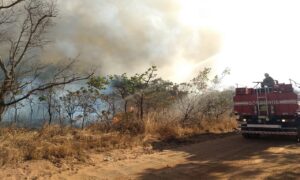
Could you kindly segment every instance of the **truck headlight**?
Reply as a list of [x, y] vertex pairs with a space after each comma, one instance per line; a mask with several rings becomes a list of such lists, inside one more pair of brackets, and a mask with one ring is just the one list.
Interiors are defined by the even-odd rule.
[[282, 122], [286, 122], [286, 119], [282, 119]]

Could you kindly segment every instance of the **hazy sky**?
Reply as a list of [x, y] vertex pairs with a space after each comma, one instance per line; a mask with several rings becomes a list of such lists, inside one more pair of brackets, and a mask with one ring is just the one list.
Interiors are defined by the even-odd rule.
[[300, 81], [298, 66], [300, 59], [300, 10], [300, 1], [292, 0], [154, 0], [59, 0], [60, 14], [59, 20], [55, 29], [56, 38], [54, 50], [58, 57], [62, 54], [73, 57], [80, 54], [81, 67], [98, 67], [100, 72], [105, 74], [140, 71], [151, 65], [158, 65], [161, 76], [178, 82], [186, 80], [202, 67], [212, 65], [215, 70], [219, 72], [228, 67], [233, 71], [228, 79], [224, 82], [229, 85], [240, 84], [249, 84], [253, 81], [262, 80], [264, 72], [268, 72], [276, 79], [287, 82], [289, 78]]

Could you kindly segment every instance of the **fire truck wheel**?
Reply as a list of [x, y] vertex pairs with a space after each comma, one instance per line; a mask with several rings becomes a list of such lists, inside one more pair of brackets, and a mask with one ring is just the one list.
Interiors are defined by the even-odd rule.
[[246, 139], [250, 139], [251, 137], [251, 135], [247, 133], [243, 133], [242, 136]]
[[244, 133], [243, 132], [242, 136], [247, 139], [248, 138], [249, 138], [248, 134]]
[[258, 138], [261, 136], [258, 134], [251, 134], [245, 133], [241, 135], [243, 136], [243, 137], [247, 139], [251, 139]]
[[298, 132], [298, 136], [296, 138], [297, 142], [300, 143], [300, 132]]

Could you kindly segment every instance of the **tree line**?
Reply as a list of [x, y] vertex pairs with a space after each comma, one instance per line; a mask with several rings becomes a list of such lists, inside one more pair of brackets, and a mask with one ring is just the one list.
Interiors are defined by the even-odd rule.
[[[67, 59], [65, 64], [53, 67], [38, 61], [42, 50], [49, 43], [48, 32], [54, 24], [54, 20], [58, 13], [56, 4], [54, 0], [13, 0], [0, 2], [0, 99], [0, 123], [5, 115], [9, 111], [14, 113], [14, 121], [17, 122], [22, 108], [27, 107], [32, 121], [36, 115], [34, 111], [37, 103], [42, 103], [46, 111], [48, 124], [52, 124], [54, 120], [60, 123], [73, 125], [80, 121], [82, 129], [90, 119], [109, 121], [119, 114], [125, 114], [142, 121], [152, 112], [163, 113], [171, 112], [175, 115], [184, 123], [206, 118], [217, 119], [229, 111], [232, 105], [231, 99], [233, 94], [231, 90], [220, 90], [218, 86], [229, 71], [225, 70], [221, 76], [212, 76], [210, 68], [205, 68], [198, 73], [196, 77], [187, 83], [177, 84], [164, 79], [158, 76], [156, 66], [152, 66], [143, 73], [102, 76], [97, 75], [92, 71], [85, 74], [74, 73], [73, 66], [77, 59]], [[69, 84], [76, 84], [76, 89], [69, 88]]]

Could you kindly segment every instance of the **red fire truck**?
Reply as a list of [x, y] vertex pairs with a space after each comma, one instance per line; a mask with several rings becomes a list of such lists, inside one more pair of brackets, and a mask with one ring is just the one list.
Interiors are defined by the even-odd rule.
[[241, 129], [242, 135], [246, 138], [257, 137], [261, 135], [279, 135], [292, 136], [297, 137], [299, 142], [300, 136], [300, 97], [295, 91], [292, 84], [280, 84], [276, 82], [275, 86], [271, 88], [270, 87], [244, 88], [236, 88], [236, 92], [234, 98], [234, 111], [237, 116], [237, 118], [241, 125]]

